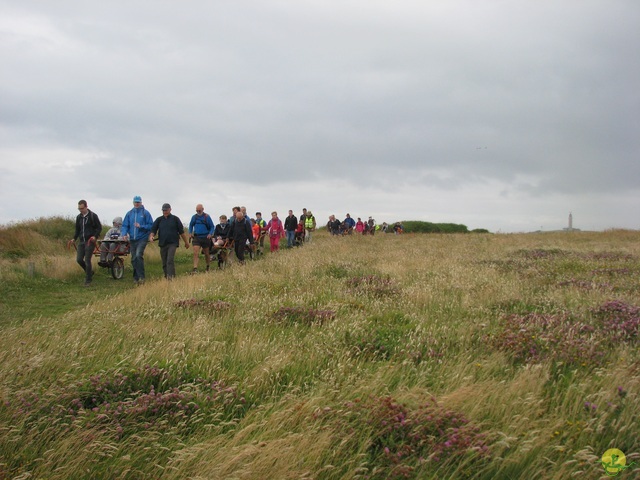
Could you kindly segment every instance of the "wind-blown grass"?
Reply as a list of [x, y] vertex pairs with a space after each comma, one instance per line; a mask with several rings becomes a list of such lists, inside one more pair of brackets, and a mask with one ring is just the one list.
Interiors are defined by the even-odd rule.
[[[525, 235], [387, 235], [335, 238], [318, 232], [313, 243], [294, 250], [265, 255], [265, 259], [200, 275], [187, 275], [191, 251], [181, 251], [182, 273], [174, 282], [161, 281], [155, 253], [149, 255], [150, 280], [138, 289], [106, 278], [88, 292], [67, 283], [79, 274], [56, 277], [57, 266], [37, 280], [18, 275], [1, 280], [23, 304], [20, 322], [5, 322], [0, 328], [0, 478], [408, 478], [599, 478], [604, 473], [599, 459], [607, 448], [620, 448], [630, 462], [639, 460], [640, 363], [638, 339], [640, 233], [614, 231], [601, 233]], [[24, 300], [49, 283], [69, 292], [67, 313], [30, 310]], [[62, 272], [76, 261], [64, 250], [56, 257]], [[635, 466], [619, 475], [633, 478], [640, 470]]]

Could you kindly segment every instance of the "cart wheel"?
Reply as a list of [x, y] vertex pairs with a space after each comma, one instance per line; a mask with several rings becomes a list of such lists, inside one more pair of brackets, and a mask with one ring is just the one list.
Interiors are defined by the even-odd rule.
[[124, 263], [121, 257], [115, 257], [112, 262], [111, 267], [111, 272], [114, 279], [119, 279], [123, 278], [124, 272]]

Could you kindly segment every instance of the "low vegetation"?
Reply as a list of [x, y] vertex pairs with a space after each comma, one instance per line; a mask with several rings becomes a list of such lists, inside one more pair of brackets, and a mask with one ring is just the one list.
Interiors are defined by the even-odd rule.
[[141, 478], [166, 479], [253, 478], [384, 479], [602, 478], [601, 455], [609, 448], [622, 449], [631, 468], [620, 473], [619, 478], [636, 478], [640, 472], [639, 412], [640, 408], [640, 232], [611, 231], [507, 235], [390, 235], [331, 237], [319, 231], [311, 245], [270, 254], [241, 266], [191, 276], [191, 251], [182, 249], [177, 259], [178, 278], [172, 282], [163, 281], [156, 244], [148, 247], [148, 283], [134, 289], [128, 262], [124, 280], [113, 280], [106, 270], [99, 271], [90, 289], [82, 288], [82, 273], [61, 237], [42, 232], [44, 249], [13, 255], [2, 254], [0, 284], [5, 293], [0, 309], [0, 478]]
[[[446, 223], [436, 223], [421, 221], [402, 221], [403, 228], [406, 233], [469, 233], [468, 227], [462, 224]], [[485, 230], [477, 230], [478, 233], [489, 233]]]

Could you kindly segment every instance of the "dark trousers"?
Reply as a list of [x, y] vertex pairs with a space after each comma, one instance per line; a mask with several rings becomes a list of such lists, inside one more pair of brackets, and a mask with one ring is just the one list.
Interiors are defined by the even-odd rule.
[[174, 261], [175, 255], [178, 245], [174, 244], [167, 244], [160, 247], [160, 251], [162, 263], [162, 266], [165, 278], [170, 279], [174, 278], [176, 274], [175, 269], [175, 265]]
[[244, 262], [244, 255], [247, 238], [242, 238], [240, 239], [234, 239], [234, 248], [236, 256], [239, 262], [242, 263]]
[[93, 243], [88, 244], [85, 242], [80, 242], [77, 247], [77, 254], [76, 259], [78, 264], [82, 267], [85, 272], [85, 282], [89, 283], [92, 279], [93, 272], [92, 271], [92, 264], [91, 260], [93, 255], [94, 245]]

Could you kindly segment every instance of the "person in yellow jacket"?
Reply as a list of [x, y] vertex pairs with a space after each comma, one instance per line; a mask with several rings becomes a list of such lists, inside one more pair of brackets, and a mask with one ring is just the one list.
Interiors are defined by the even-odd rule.
[[316, 221], [311, 211], [307, 211], [304, 221], [305, 235], [305, 243], [311, 243], [312, 233], [316, 227]]

